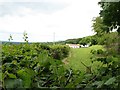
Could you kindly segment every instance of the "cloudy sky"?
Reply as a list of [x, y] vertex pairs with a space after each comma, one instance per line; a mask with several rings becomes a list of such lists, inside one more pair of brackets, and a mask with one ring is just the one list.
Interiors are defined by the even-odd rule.
[[101, 0], [0, 0], [0, 40], [3, 41], [8, 41], [8, 40], [10, 33], [13, 37], [13, 41], [23, 41], [23, 33], [25, 30], [28, 34], [29, 40], [31, 42], [40, 42], [53, 41], [54, 34], [55, 32], [55, 41], [62, 40], [64, 40], [72, 38], [77, 38], [86, 36], [91, 35], [95, 34], [94, 33], [92, 30], [92, 21], [93, 17], [99, 16], [100, 6], [99, 8], [98, 2]]

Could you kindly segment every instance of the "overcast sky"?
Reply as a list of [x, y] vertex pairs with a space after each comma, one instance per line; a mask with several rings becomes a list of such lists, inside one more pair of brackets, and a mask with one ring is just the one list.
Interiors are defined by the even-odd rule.
[[95, 17], [99, 16], [100, 8], [99, 4], [97, 3], [101, 0], [0, 0], [0, 40], [4, 41], [8, 41], [8, 40], [10, 33], [13, 37], [13, 41], [19, 41], [17, 42], [23, 41], [23, 33], [25, 30], [28, 34], [28, 38], [30, 42], [40, 42], [53, 41], [53, 35], [55, 32], [55, 41], [62, 40], [64, 40], [74, 38], [85, 37], [83, 36], [93, 35], [94, 31], [93, 33], [91, 26], [92, 26], [92, 21], [93, 17]]

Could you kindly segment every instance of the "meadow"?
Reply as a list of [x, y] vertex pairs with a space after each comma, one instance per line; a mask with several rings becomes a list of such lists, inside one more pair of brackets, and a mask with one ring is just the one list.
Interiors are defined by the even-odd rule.
[[[66, 66], [69, 68], [71, 68], [75, 70], [79, 70], [83, 72], [87, 71], [86, 70], [86, 66], [88, 67], [92, 67], [91, 68], [93, 72], [97, 70], [96, 69], [102, 64], [99, 62], [93, 62], [92, 64], [92, 59], [91, 58], [96, 56], [92, 54], [91, 51], [92, 50], [104, 49], [103, 48], [103, 46], [99, 45], [95, 45], [87, 48], [71, 48], [70, 52], [69, 57], [65, 59], [67, 63]], [[85, 65], [83, 65], [84, 63]]]

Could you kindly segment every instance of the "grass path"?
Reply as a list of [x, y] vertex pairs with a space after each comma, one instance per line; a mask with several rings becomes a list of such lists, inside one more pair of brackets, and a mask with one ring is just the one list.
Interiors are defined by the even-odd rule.
[[67, 62], [66, 65], [68, 67], [76, 70], [80, 70], [85, 72], [86, 71], [86, 67], [80, 62], [82, 62], [87, 66], [91, 66], [93, 71], [94, 70], [96, 69], [98, 65], [99, 65], [101, 64], [97, 62], [92, 64], [91, 61], [91, 59], [90, 59], [92, 55], [90, 52], [92, 49], [102, 49], [103, 47], [99, 45], [97, 45], [87, 48], [80, 48], [72, 49], [71, 47], [70, 56], [63, 61]]

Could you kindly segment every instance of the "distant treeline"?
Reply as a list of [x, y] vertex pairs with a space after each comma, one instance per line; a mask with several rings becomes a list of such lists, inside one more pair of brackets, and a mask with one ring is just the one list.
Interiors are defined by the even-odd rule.
[[[27, 42], [30, 44], [34, 43], [45, 44], [53, 45], [54, 44], [59, 44], [64, 45], [69, 43], [70, 44], [78, 44], [85, 45], [89, 44], [90, 46], [93, 45], [98, 45], [96, 44], [100, 45], [104, 45], [105, 41], [107, 38], [107, 36], [105, 39], [105, 36], [101, 36], [103, 37], [103, 40], [100, 35], [100, 38], [98, 35], [94, 35], [92, 36], [88, 36], [81, 38], [68, 39], [64, 41], [48, 42]], [[7, 44], [11, 43], [13, 44], [17, 44], [26, 43], [24, 42], [14, 42], [10, 41], [12, 42], [6, 41], [2, 41], [2, 45], [3, 44], [9, 43]], [[116, 32], [109, 33], [110, 36], [113, 37], [117, 35], [117, 32]]]

